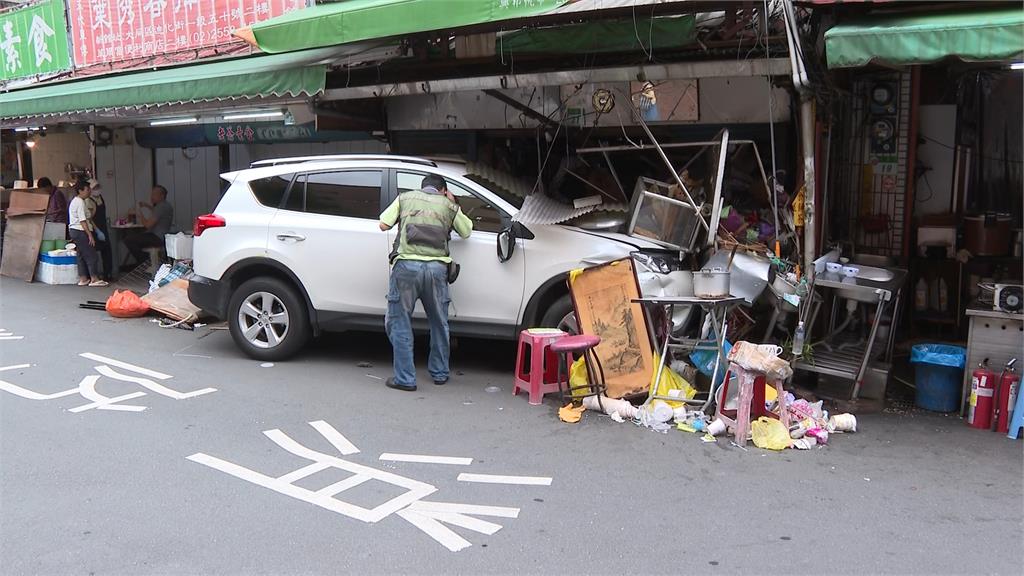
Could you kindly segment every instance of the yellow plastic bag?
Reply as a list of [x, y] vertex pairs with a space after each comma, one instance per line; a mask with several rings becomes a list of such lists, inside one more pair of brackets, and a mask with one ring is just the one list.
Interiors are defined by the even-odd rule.
[[782, 450], [790, 446], [791, 440], [788, 430], [780, 421], [769, 417], [761, 416], [758, 420], [751, 423], [751, 431], [752, 439], [755, 445], [760, 448], [772, 450]]
[[[663, 369], [661, 379], [655, 392], [658, 397], [676, 397], [688, 399], [694, 398], [697, 392], [685, 379], [666, 365]], [[669, 400], [663, 400], [673, 408], [677, 408], [683, 405], [683, 403]], [[655, 354], [653, 359], [655, 366], [660, 362], [658, 354]], [[652, 377], [651, 385], [653, 386], [656, 376], [656, 372]]]
[[581, 397], [587, 395], [587, 388], [589, 381], [589, 377], [584, 358], [582, 357], [574, 361], [570, 369], [569, 380], [570, 386], [573, 390], [572, 397]]

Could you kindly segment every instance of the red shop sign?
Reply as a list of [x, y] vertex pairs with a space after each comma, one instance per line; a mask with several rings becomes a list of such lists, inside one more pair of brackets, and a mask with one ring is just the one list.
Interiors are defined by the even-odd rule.
[[240, 41], [232, 35], [234, 31], [306, 6], [308, 0], [68, 0], [68, 18], [71, 31], [75, 65], [79, 67], [127, 61], [191, 50], [209, 48]]

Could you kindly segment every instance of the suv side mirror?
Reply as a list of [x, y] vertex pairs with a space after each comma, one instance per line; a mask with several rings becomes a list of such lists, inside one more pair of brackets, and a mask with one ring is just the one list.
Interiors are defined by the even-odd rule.
[[511, 259], [514, 253], [516, 244], [516, 229], [514, 225], [502, 230], [497, 236], [497, 254], [499, 261], [503, 263]]

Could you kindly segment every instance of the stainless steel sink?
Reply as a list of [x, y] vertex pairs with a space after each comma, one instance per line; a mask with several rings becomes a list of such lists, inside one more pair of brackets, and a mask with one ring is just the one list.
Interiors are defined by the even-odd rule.
[[866, 303], [877, 303], [879, 298], [877, 288], [889, 289], [886, 285], [892, 282], [897, 275], [891, 270], [855, 262], [847, 265], [858, 268], [858, 274], [852, 278], [844, 277], [838, 274], [827, 274], [825, 279], [841, 285], [833, 285], [837, 289], [839, 297]]
[[859, 271], [855, 278], [863, 279], [875, 282], [887, 282], [893, 279], [895, 275], [892, 271], [867, 265], [857, 264], [852, 264], [859, 269]]

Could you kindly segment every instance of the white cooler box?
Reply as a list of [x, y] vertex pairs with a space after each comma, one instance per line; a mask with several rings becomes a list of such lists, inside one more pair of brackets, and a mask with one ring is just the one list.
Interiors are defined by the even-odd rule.
[[77, 258], [74, 256], [50, 256], [40, 253], [35, 274], [35, 280], [48, 284], [54, 285], [77, 284], [78, 280], [77, 265]]
[[180, 232], [176, 234], [165, 234], [165, 246], [167, 257], [176, 260], [192, 260], [192, 247], [193, 237]]

